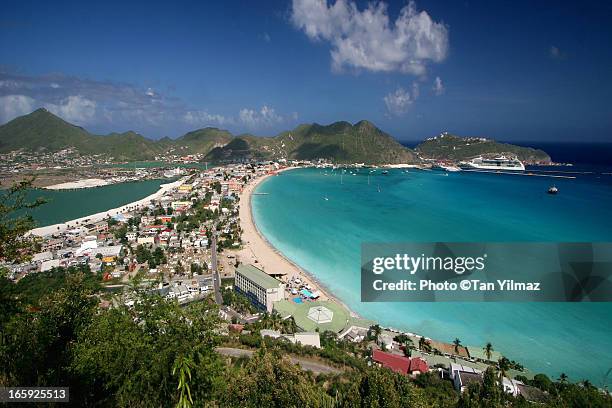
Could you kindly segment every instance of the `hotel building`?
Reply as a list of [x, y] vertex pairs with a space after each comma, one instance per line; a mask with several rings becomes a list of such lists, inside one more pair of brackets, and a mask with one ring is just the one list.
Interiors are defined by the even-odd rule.
[[235, 274], [235, 287], [236, 291], [246, 296], [257, 308], [272, 312], [272, 303], [284, 299], [285, 293], [285, 284], [272, 277], [263, 271], [252, 265], [239, 265]]

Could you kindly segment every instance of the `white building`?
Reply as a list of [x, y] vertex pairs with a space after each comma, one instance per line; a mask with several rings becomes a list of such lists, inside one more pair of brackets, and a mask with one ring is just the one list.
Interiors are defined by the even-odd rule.
[[256, 307], [272, 312], [273, 301], [274, 302], [284, 299], [285, 295], [285, 284], [270, 276], [263, 271], [252, 265], [241, 265], [236, 269], [235, 278], [235, 289], [249, 298]]

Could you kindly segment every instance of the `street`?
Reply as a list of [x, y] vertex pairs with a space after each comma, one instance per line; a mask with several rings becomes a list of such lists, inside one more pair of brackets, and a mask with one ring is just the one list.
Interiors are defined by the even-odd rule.
[[216, 231], [213, 231], [211, 239], [211, 270], [213, 277], [213, 283], [215, 294], [215, 302], [219, 305], [223, 305], [223, 300], [220, 289], [221, 281], [219, 273], [217, 267], [217, 242]]
[[[316, 374], [327, 373], [340, 373], [342, 370], [322, 363], [291, 356], [288, 356], [289, 360], [294, 364], [298, 364], [302, 370], [311, 371]], [[214, 350], [220, 354], [236, 358], [244, 356], [249, 357], [253, 355], [254, 351], [253, 350], [219, 347]]]

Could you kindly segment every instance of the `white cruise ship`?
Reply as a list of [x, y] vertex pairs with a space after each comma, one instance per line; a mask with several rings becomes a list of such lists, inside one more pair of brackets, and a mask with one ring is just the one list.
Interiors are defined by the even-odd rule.
[[485, 158], [481, 156], [466, 162], [462, 162], [463, 165], [469, 168], [477, 169], [482, 170], [493, 170], [516, 171], [521, 171], [525, 170], [525, 166], [521, 161], [516, 158], [508, 158], [504, 156], [500, 156], [495, 158]]

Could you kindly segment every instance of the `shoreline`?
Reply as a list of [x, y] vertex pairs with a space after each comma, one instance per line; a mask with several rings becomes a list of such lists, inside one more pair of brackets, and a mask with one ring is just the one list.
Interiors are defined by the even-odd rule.
[[[314, 289], [310, 292], [317, 290], [321, 295], [320, 300], [328, 300], [343, 306], [352, 317], [363, 318], [359, 314], [352, 310], [347, 305], [334, 295], [312, 274], [289, 259], [279, 250], [270, 243], [257, 227], [254, 221], [251, 197], [259, 185], [273, 175], [264, 175], [248, 183], [240, 195], [240, 223], [243, 234], [244, 247], [239, 251], [242, 263], [245, 253], [252, 254], [251, 263], [265, 271], [267, 267], [274, 270], [287, 270], [286, 281], [290, 280], [292, 276], [297, 276]], [[399, 329], [395, 327], [381, 325], [386, 330], [398, 334], [402, 333], [416, 339], [422, 337], [429, 341], [447, 343], [433, 337], [415, 332], [409, 329]], [[268, 252], [263, 256], [254, 257], [254, 246], [258, 254]], [[278, 173], [299, 168], [293, 167], [279, 170]], [[460, 360], [469, 361], [466, 357], [454, 356]], [[530, 367], [525, 367], [525, 374], [531, 373]], [[375, 323], [380, 325], [377, 319], [369, 319]], [[252, 259], [258, 259], [259, 263], [253, 263]], [[280, 265], [287, 269], [275, 268]], [[462, 346], [471, 348], [477, 345]]]
[[[285, 279], [287, 283], [293, 276], [298, 277], [305, 283], [311, 285], [311, 292], [319, 291], [320, 296], [317, 300], [334, 302], [344, 307], [352, 317], [361, 317], [335, 296], [312, 274], [289, 259], [279, 250], [271, 244], [255, 224], [251, 202], [251, 197], [259, 185], [273, 175], [268, 174], [251, 181], [246, 185], [240, 196], [240, 222], [243, 235], [242, 238], [245, 243], [239, 254], [242, 259], [248, 258], [251, 263], [265, 271], [286, 272]], [[293, 167], [279, 170], [276, 174], [299, 168]], [[253, 262], [257, 258], [257, 263]]]
[[96, 187], [105, 186], [111, 184], [108, 180], [97, 178], [90, 178], [88, 179], [83, 179], [75, 181], [66, 182], [42, 187], [43, 189], [52, 190], [62, 190], [79, 189], [92, 188]]
[[125, 204], [121, 206], [67, 221], [33, 229], [28, 232], [28, 234], [35, 235], [42, 237], [48, 236], [56, 233], [63, 232], [69, 229], [81, 226], [87, 223], [91, 223], [100, 221], [117, 214], [141, 208], [152, 200], [161, 197], [167, 192], [177, 187], [184, 182], [184, 177], [171, 183], [161, 184], [159, 189], [152, 194], [136, 201]]

